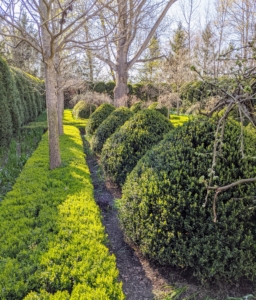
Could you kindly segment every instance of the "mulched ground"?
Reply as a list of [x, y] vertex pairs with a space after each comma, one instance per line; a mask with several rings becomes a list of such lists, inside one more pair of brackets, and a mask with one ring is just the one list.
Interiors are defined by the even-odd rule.
[[117, 265], [120, 275], [120, 279], [123, 283], [123, 290], [128, 300], [142, 300], [159, 299], [169, 300], [173, 299], [180, 300], [196, 299], [198, 300], [227, 299], [227, 297], [241, 297], [250, 294], [256, 294], [254, 286], [246, 281], [236, 285], [232, 284], [223, 284], [216, 286], [202, 286], [192, 278], [192, 271], [186, 271], [171, 267], [164, 267], [150, 261], [141, 255], [137, 248], [127, 243], [118, 222], [117, 211], [114, 204], [114, 199], [121, 199], [121, 190], [116, 187], [111, 181], [104, 179], [99, 164], [98, 158], [90, 153], [88, 144], [85, 146], [87, 154], [87, 163], [89, 166], [95, 191], [95, 198], [101, 210], [104, 224], [109, 240], [108, 246], [110, 250], [116, 257]]

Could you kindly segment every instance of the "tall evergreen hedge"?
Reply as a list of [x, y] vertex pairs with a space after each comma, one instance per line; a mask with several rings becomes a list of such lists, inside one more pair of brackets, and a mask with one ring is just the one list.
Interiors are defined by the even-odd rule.
[[21, 124], [19, 112], [18, 107], [18, 101], [16, 96], [15, 98], [15, 82], [9, 67], [4, 59], [0, 58], [0, 80], [1, 80], [3, 84], [2, 91], [2, 95], [4, 95], [6, 99], [10, 115], [11, 115], [12, 129], [14, 133], [15, 133], [19, 132]]
[[0, 57], [0, 146], [8, 146], [12, 135], [19, 133], [21, 126], [35, 119], [45, 108], [44, 86], [43, 81], [40, 80], [15, 68], [10, 68], [4, 59]]
[[[239, 185], [219, 194], [216, 207], [217, 213], [217, 222], [213, 222], [213, 202], [214, 192], [209, 193], [208, 204], [204, 207], [207, 191], [201, 176], [208, 178], [208, 173], [212, 163], [212, 154], [216, 123], [207, 119], [201, 119], [196, 121], [190, 121], [168, 134], [164, 140], [150, 150], [140, 161], [128, 177], [123, 188], [123, 196], [120, 202], [119, 214], [122, 226], [127, 237], [140, 248], [143, 253], [162, 264], [172, 265], [193, 270], [193, 275], [203, 282], [214, 280], [237, 280], [242, 277], [250, 279], [256, 278], [256, 212], [254, 204], [256, 185], [255, 183]], [[246, 155], [243, 159], [240, 149], [240, 126], [234, 121], [230, 121], [226, 126], [222, 149], [218, 156], [215, 169], [215, 177], [212, 185], [224, 186], [243, 178], [255, 177], [256, 169], [256, 139], [255, 134], [245, 131], [245, 141]]]

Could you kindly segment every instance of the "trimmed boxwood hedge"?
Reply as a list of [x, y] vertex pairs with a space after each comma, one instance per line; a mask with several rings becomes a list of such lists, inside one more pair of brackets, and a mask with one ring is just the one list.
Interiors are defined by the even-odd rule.
[[73, 117], [76, 119], [80, 118], [87, 119], [89, 118], [92, 113], [96, 110], [96, 106], [93, 104], [87, 103], [86, 101], [82, 100], [80, 100], [74, 107], [72, 111]]
[[101, 153], [102, 148], [107, 139], [108, 138], [121, 126], [134, 114], [126, 107], [122, 107], [113, 111], [100, 125], [97, 129], [92, 139], [91, 146], [93, 151], [97, 153]]
[[38, 148], [27, 162], [12, 191], [8, 193], [0, 205], [0, 299], [7, 299], [84, 299], [124, 299], [121, 283], [117, 280], [118, 274], [114, 256], [110, 254], [105, 244], [107, 239], [101, 221], [100, 211], [94, 200], [89, 168], [85, 164], [82, 140], [78, 129], [72, 126], [64, 125], [65, 134], [60, 137], [62, 167], [49, 171], [48, 137], [46, 133], [43, 137]]
[[110, 137], [106, 142], [103, 147], [101, 155], [101, 161], [104, 171], [113, 181], [119, 185], [123, 184], [127, 175], [135, 166], [140, 158], [154, 145], [160, 141], [167, 132], [173, 128], [173, 125], [157, 111], [145, 109], [145, 110], [140, 111], [132, 117], [112, 135]]
[[[123, 196], [119, 204], [119, 214], [123, 230], [130, 241], [138, 245], [143, 253], [162, 264], [168, 264], [184, 268], [192, 268], [194, 276], [203, 282], [214, 280], [237, 280], [242, 277], [253, 279], [256, 274], [256, 244], [255, 209], [250, 209], [253, 205], [256, 187], [255, 183], [240, 185], [226, 191], [218, 195], [217, 208], [217, 222], [213, 223], [213, 214], [212, 207], [214, 192], [211, 191], [207, 206], [203, 206], [206, 196], [206, 186], [198, 180], [202, 176], [207, 177], [212, 161], [212, 152], [216, 125], [213, 120], [205, 119], [201, 119], [194, 121], [190, 121], [168, 134], [164, 140], [150, 150], [140, 161], [128, 177], [123, 188]], [[239, 145], [240, 127], [235, 121], [230, 121], [226, 126], [222, 150], [217, 160], [214, 185], [223, 186], [243, 178], [255, 177], [256, 170], [255, 151], [256, 136], [247, 132], [245, 136], [245, 144], [248, 156], [242, 158]]]
[[105, 104], [100, 105], [91, 115], [85, 128], [87, 134], [93, 134], [99, 126], [115, 109], [116, 108], [112, 105], [107, 103], [103, 103]]

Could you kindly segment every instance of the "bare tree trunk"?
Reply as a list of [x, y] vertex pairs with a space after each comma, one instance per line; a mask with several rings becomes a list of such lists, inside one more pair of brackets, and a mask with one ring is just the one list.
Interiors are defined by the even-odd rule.
[[64, 134], [63, 125], [63, 121], [64, 105], [64, 93], [62, 89], [59, 89], [57, 93], [58, 113], [58, 127], [59, 135], [63, 135]]
[[53, 58], [50, 58], [45, 61], [45, 70], [46, 98], [47, 110], [48, 128], [49, 144], [50, 166], [50, 170], [60, 166], [61, 162], [60, 151], [59, 141], [58, 122], [57, 98], [56, 89], [56, 73], [54, 67], [54, 62]]
[[114, 103], [116, 107], [125, 106], [127, 106], [128, 102], [128, 83], [127, 85], [128, 79], [128, 74], [127, 70], [123, 64], [122, 66], [118, 66], [116, 74], [116, 85], [114, 91]]

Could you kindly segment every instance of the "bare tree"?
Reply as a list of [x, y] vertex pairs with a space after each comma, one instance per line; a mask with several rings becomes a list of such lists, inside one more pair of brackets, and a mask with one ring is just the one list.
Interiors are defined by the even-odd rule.
[[[82, 4], [75, 0], [64, 1], [50, 0], [1, 0], [0, 11], [0, 19], [5, 25], [6, 31], [0, 34], [7, 38], [14, 38], [18, 40], [17, 46], [22, 42], [26, 42], [38, 52], [41, 54], [45, 69], [46, 98], [49, 138], [50, 170], [60, 166], [61, 162], [59, 143], [57, 95], [57, 76], [55, 68], [56, 58], [56, 54], [63, 50], [68, 43], [88, 20], [94, 17], [99, 11], [99, 6], [97, 0], [92, 0]], [[25, 11], [30, 21], [38, 32], [38, 36], [34, 36], [21, 25], [20, 14], [21, 11]]]
[[115, 73], [116, 86], [114, 92], [114, 99], [116, 106], [120, 106], [127, 105], [128, 95], [127, 97], [128, 90], [127, 83], [129, 74], [128, 73], [135, 63], [149, 61], [147, 60], [139, 59], [141, 55], [146, 48], [169, 9], [177, 0], [164, 0], [157, 2], [152, 2], [144, 0], [133, 0], [129, 1], [123, 0], [117, 1], [117, 6], [113, 8], [113, 6], [106, 6], [103, 12], [107, 11], [111, 16], [108, 20], [104, 19], [104, 27], [110, 32], [109, 27], [113, 27], [113, 24], [117, 24], [114, 31], [106, 37], [105, 43], [110, 47], [96, 53], [95, 56], [109, 65], [109, 66]]
[[180, 8], [181, 6], [182, 13], [186, 26], [184, 26], [184, 28], [186, 32], [188, 41], [188, 46], [189, 52], [191, 55], [192, 50], [193, 34], [195, 23], [194, 21], [197, 16], [198, 18], [198, 9], [200, 5], [200, 0], [182, 0], [180, 3]]

